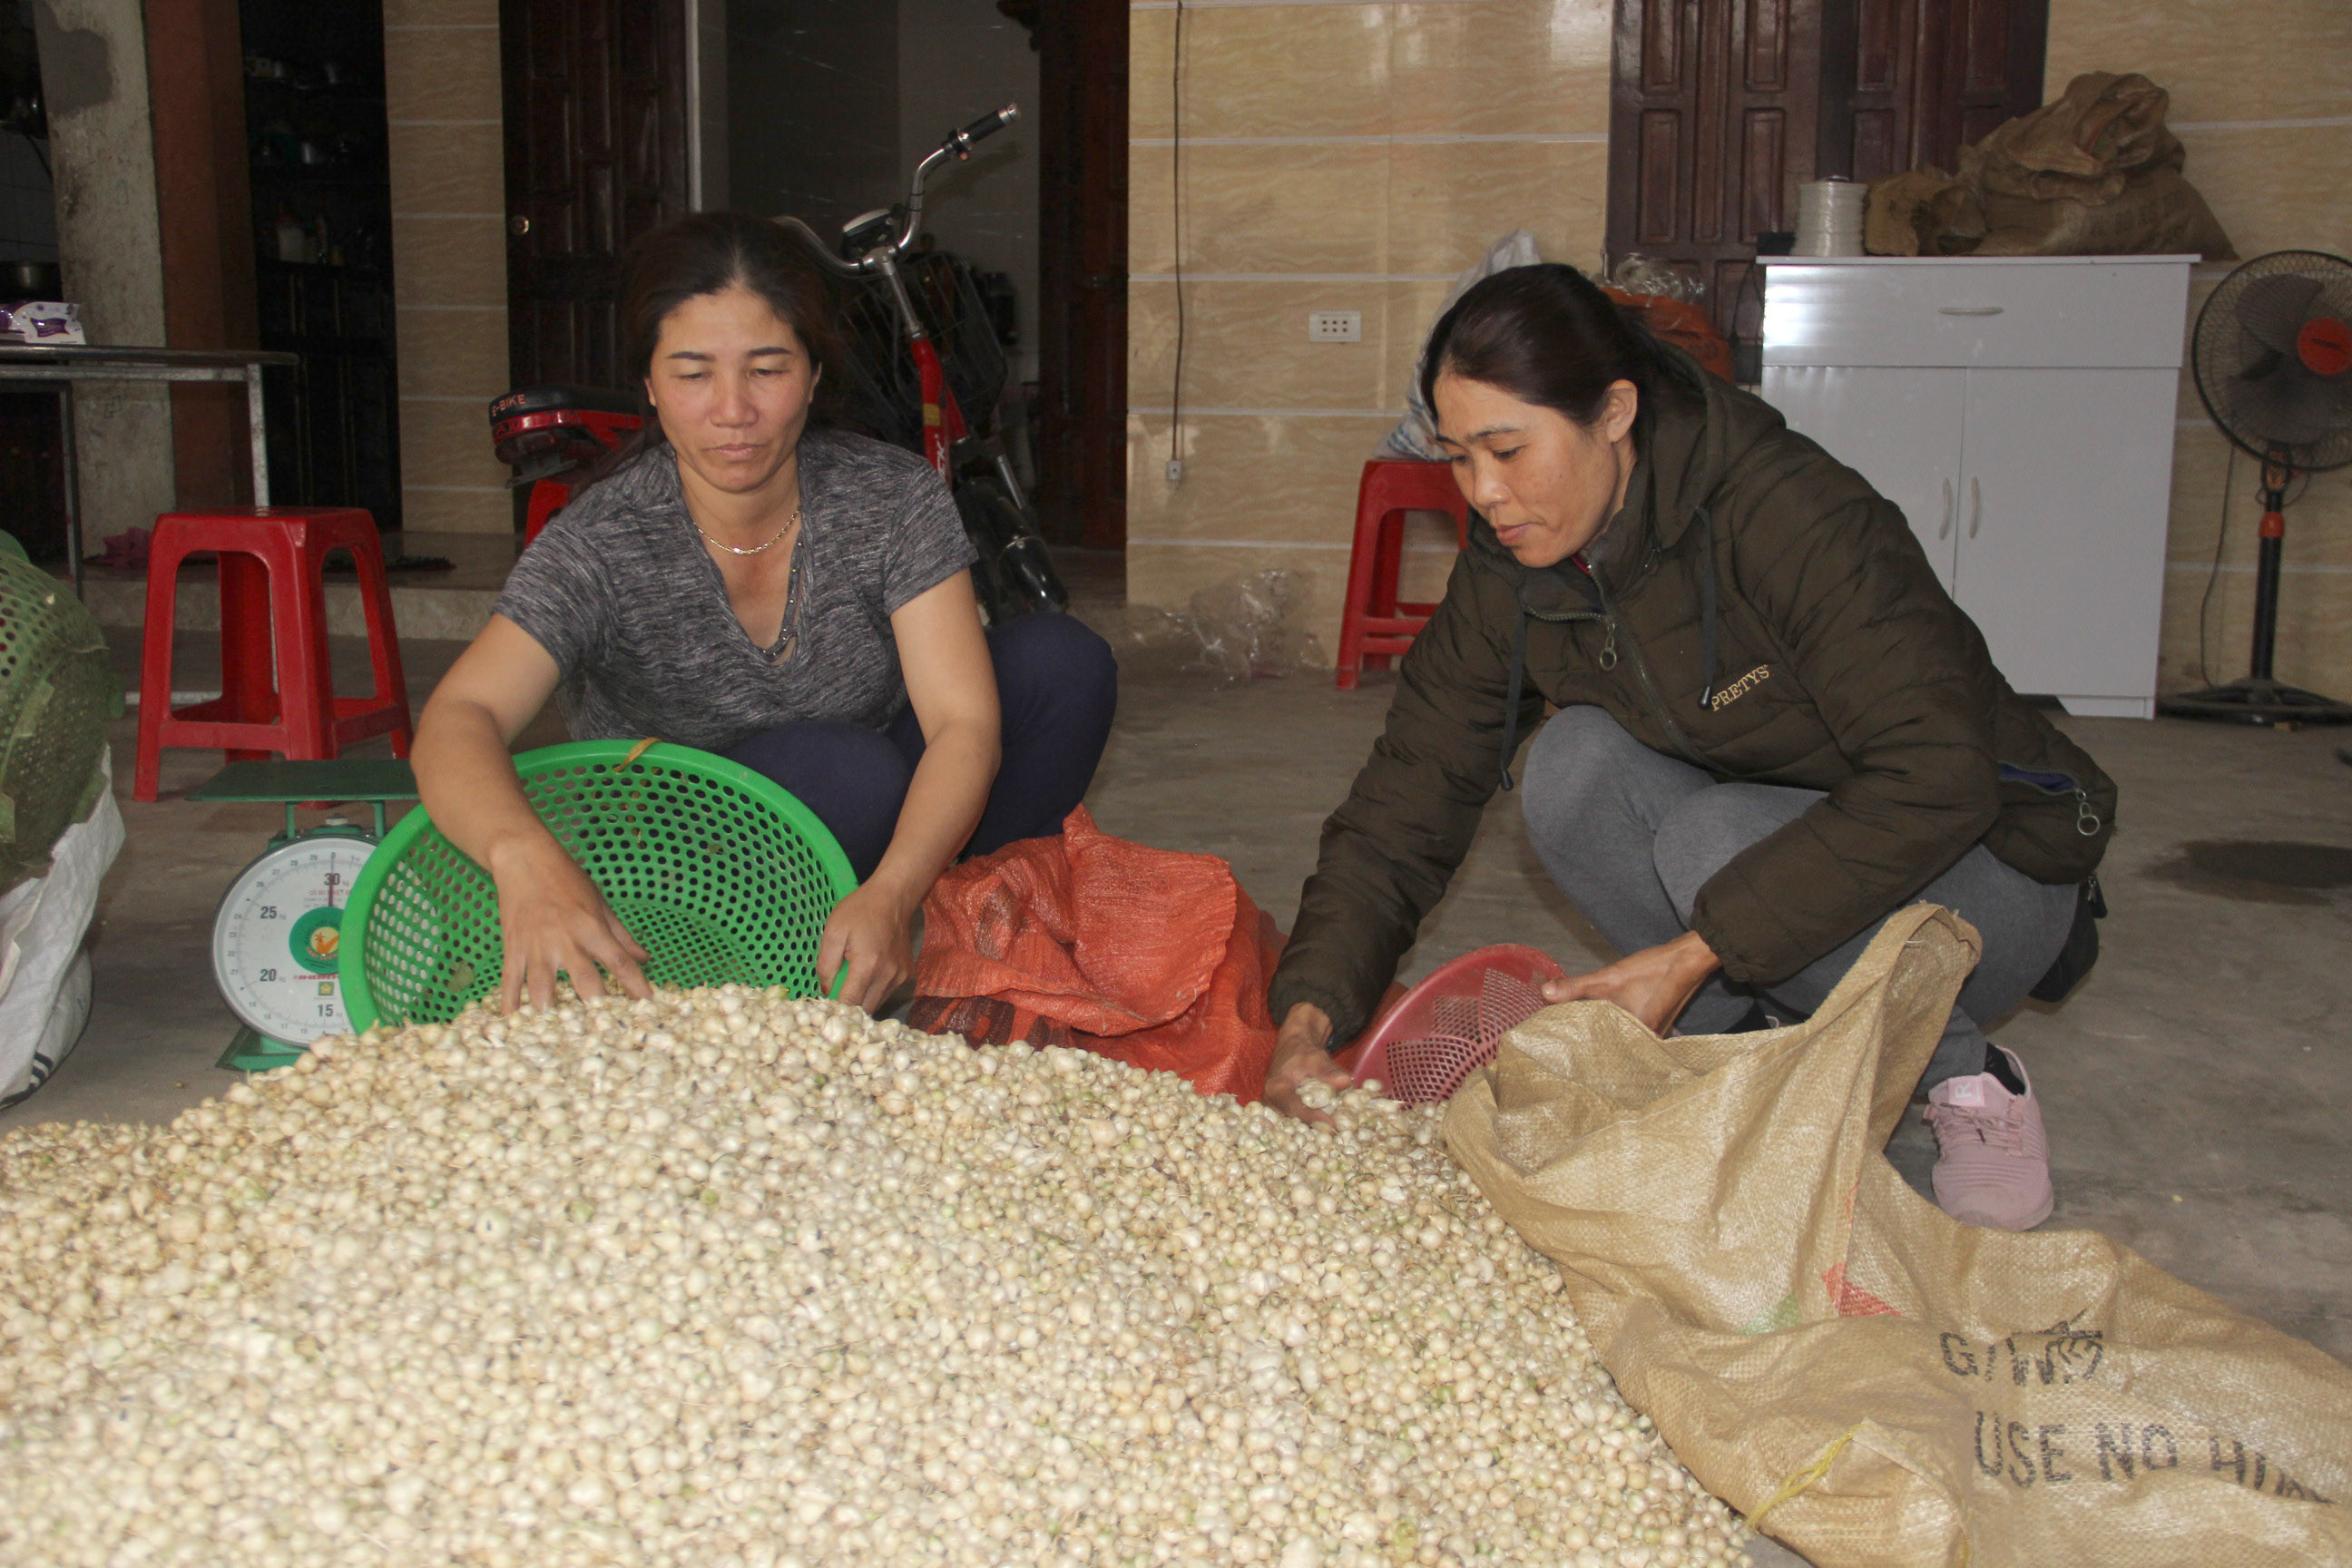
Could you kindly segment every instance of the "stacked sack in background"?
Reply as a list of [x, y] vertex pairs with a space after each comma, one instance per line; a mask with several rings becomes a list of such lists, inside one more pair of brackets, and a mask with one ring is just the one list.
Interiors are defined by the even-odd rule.
[[2209, 260], [2233, 259], [2236, 253], [2204, 199], [2183, 176], [2186, 151], [2164, 123], [2170, 99], [2165, 89], [2138, 74], [2088, 73], [2075, 78], [2059, 100], [2000, 126], [1979, 143], [1962, 149], [1958, 177], [1927, 167], [1876, 182], [1870, 188], [1864, 242], [1871, 254], [2010, 256], [2197, 254]]

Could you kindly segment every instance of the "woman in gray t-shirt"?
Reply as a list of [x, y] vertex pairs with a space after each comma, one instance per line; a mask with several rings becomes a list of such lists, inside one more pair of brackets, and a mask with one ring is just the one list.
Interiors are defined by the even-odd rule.
[[670, 225], [641, 241], [625, 276], [621, 315], [627, 358], [653, 412], [639, 448], [562, 511], [518, 562], [490, 622], [431, 697], [414, 749], [419, 786], [435, 823], [496, 880], [506, 956], [503, 1003], [551, 1003], [559, 970], [593, 993], [599, 966], [626, 993], [646, 994], [638, 947], [522, 797], [507, 748], [553, 695], [576, 738], [654, 737], [731, 755], [783, 784], [835, 831], [862, 881], [827, 921], [817, 969], [848, 1000], [875, 1008], [912, 972], [911, 920], [941, 869], [958, 856], [1052, 832], [1082, 797], [1108, 731], [1117, 679], [1108, 646], [1066, 616], [1029, 616], [983, 633], [967, 569], [974, 556], [946, 487], [918, 456], [810, 422], [835, 343], [822, 277], [781, 228], [748, 215], [711, 213]]

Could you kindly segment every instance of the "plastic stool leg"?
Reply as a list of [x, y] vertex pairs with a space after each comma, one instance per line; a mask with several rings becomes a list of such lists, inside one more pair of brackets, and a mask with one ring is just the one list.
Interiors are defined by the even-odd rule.
[[338, 754], [333, 737], [331, 676], [328, 660], [323, 597], [323, 551], [308, 535], [289, 541], [283, 560], [275, 563], [269, 584], [274, 624], [279, 631], [278, 652], [279, 708], [287, 760], [330, 760]]
[[1363, 622], [1371, 599], [1377, 539], [1369, 539], [1360, 519], [1350, 560], [1349, 579], [1345, 595], [1335, 675], [1338, 689], [1355, 689], [1362, 665]]
[[[275, 642], [268, 568], [260, 557], [242, 551], [224, 549], [217, 551], [223, 696], [220, 716], [236, 722], [269, 723], [278, 718], [283, 700], [273, 657]], [[226, 752], [227, 761], [267, 760], [268, 752], [237, 749]]]
[[183, 552], [174, 543], [160, 537], [151, 545], [141, 662], [140, 710], [132, 794], [134, 801], [152, 803], [158, 796], [163, 727], [170, 715], [176, 603], [176, 576]]
[[394, 756], [406, 759], [413, 737], [413, 721], [387, 579], [380, 544], [371, 538], [369, 549], [353, 548], [362, 593], [363, 612], [370, 642], [374, 706], [389, 707], [397, 716], [397, 725], [389, 731]]
[[1392, 509], [1382, 511], [1377, 523], [1374, 579], [1370, 612], [1376, 616], [1393, 616], [1397, 612], [1405, 515], [1404, 510]]

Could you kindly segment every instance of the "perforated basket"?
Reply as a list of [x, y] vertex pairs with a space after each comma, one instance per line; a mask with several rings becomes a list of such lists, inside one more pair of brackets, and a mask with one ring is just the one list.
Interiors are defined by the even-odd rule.
[[[544, 748], [516, 759], [524, 794], [562, 846], [582, 866], [624, 925], [650, 953], [646, 973], [654, 984], [688, 987], [734, 983], [818, 993], [815, 962], [822, 928], [835, 905], [856, 885], [845, 856], [824, 826], [789, 793], [750, 768], [691, 748], [658, 742], [629, 761], [633, 742], [598, 740]], [[352, 1024], [445, 1022], [499, 986], [504, 960], [494, 886], [489, 875], [449, 842], [419, 807], [389, 832], [356, 881], [344, 923], [340, 973]]]
[[105, 638], [93, 616], [63, 584], [26, 562], [10, 539], [11, 549], [0, 553], [0, 892], [48, 871], [50, 852], [65, 827], [85, 816], [104, 780], [97, 770], [110, 721], [122, 711], [122, 689], [109, 663]]
[[1440, 1104], [1451, 1098], [1471, 1073], [1495, 1058], [1501, 1037], [1545, 1006], [1542, 984], [1565, 977], [1554, 961], [1538, 950], [1515, 943], [1476, 949], [1440, 968], [1388, 1007], [1365, 1034], [1352, 1072], [1357, 1085], [1378, 1080], [1391, 1096], [1404, 1104]]

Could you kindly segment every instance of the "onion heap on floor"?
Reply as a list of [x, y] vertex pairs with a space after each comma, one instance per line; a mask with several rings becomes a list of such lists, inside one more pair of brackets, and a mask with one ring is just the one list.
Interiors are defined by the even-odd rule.
[[1693, 1568], [1742, 1562], [1740, 1522], [1691, 1479], [1594, 1363], [1550, 1264], [1518, 1242], [1436, 1145], [1437, 1117], [1353, 1090], [1336, 1100], [1337, 1135], [1079, 1051], [971, 1048], [834, 1004], [726, 987], [338, 1037], [159, 1129], [80, 1124], [25, 1129], [0, 1144], [0, 1552], [10, 1564], [632, 1564], [1003, 1563], [1558, 1564]]

